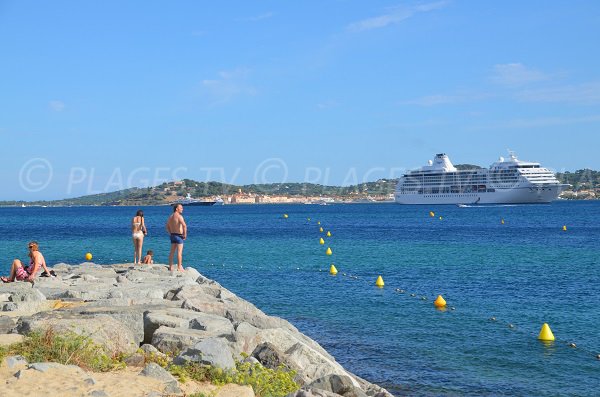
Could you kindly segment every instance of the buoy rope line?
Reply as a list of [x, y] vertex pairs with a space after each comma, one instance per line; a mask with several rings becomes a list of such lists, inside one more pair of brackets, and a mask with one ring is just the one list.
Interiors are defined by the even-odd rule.
[[[336, 270], [335, 274], [331, 274], [329, 269], [318, 268], [315, 272], [324, 273], [331, 277], [335, 277], [340, 276], [352, 282], [357, 282], [371, 288], [377, 286], [373, 280], [379, 281], [378, 277], [382, 276], [368, 273], [360, 273], [353, 274], [337, 270], [332, 262], [332, 267]], [[600, 363], [600, 352], [596, 352], [588, 348], [579, 346], [573, 341], [562, 338], [555, 338], [554, 341], [540, 341], [543, 343], [548, 343], [552, 345], [570, 347], [597, 359]], [[528, 337], [532, 337], [532, 335], [524, 330], [515, 323], [499, 319], [495, 315], [484, 319], [478, 316], [479, 320], [499, 325], [510, 331], [524, 335]], [[424, 304], [433, 305], [431, 299], [425, 294], [413, 292], [400, 288], [387, 285], [388, 289], [392, 289], [394, 295], [411, 297]], [[318, 227], [319, 245], [322, 249], [326, 244], [325, 237], [332, 237], [331, 229], [327, 230], [320, 221], [315, 221]], [[459, 313], [454, 306], [448, 305], [447, 307], [444, 300], [444, 306], [440, 308], [433, 307], [450, 315], [453, 313]], [[262, 270], [264, 266], [239, 265], [239, 268], [257, 269]], [[301, 271], [313, 271], [312, 269], [308, 269], [295, 266], [292, 270]], [[213, 267], [226, 267], [225, 263], [219, 264], [210, 263], [208, 266]], [[311, 224], [311, 218], [307, 218], [306, 226], [314, 226], [314, 222]], [[277, 266], [277, 270], [281, 270], [288, 271], [287, 266]], [[332, 253], [331, 247], [329, 245], [326, 252], [328, 256]], [[268, 267], [264, 267], [265, 270], [275, 270]], [[283, 218], [288, 219], [285, 213]], [[436, 292], [429, 294], [435, 296]], [[232, 267], [238, 268], [237, 264]], [[380, 289], [384, 289], [383, 285]]]
[[[330, 276], [337, 276], [339, 273], [343, 277], [347, 277], [351, 280], [361, 282], [371, 287], [375, 286], [383, 288], [384, 284], [381, 274], [377, 277], [376, 285], [367, 281], [367, 278], [372, 279], [376, 278], [374, 275], [361, 275], [361, 277], [343, 272], [340, 273], [337, 269], [332, 263], [330, 272]], [[600, 361], [600, 354], [588, 348], [578, 346], [575, 342], [561, 338], [554, 338], [554, 341], [541, 341], [544, 343], [548, 343], [559, 346], [559, 344], [578, 350]], [[503, 324], [508, 330], [519, 333], [523, 335], [532, 336], [513, 323], [515, 322], [498, 321], [497, 317], [493, 316], [485, 320], [486, 321], [498, 324]], [[418, 298], [422, 302], [429, 302], [429, 298], [425, 295], [418, 296], [416, 292], [408, 292], [401, 288], [396, 288], [392, 290], [399, 295], [407, 295], [413, 298]], [[442, 311], [451, 313], [455, 311], [455, 306], [446, 307], [446, 301], [439, 295], [435, 302], [435, 308]], [[320, 221], [316, 222], [320, 227], [318, 232], [323, 233], [324, 229]], [[329, 246], [327, 250], [327, 255], [332, 255]], [[437, 304], [440, 299], [443, 303], [439, 308]], [[429, 212], [430, 217], [435, 217], [435, 213]], [[322, 237], [321, 237], [319, 243], [324, 246]], [[500, 223], [504, 226], [505, 222], [503, 218]], [[562, 230], [566, 231], [567, 227], [563, 226]], [[327, 237], [332, 236], [328, 230]], [[319, 273], [327, 270], [319, 269]], [[441, 215], [438, 220], [444, 220]], [[310, 217], [308, 220], [308, 225], [310, 225]], [[335, 269], [335, 273], [331, 272]]]

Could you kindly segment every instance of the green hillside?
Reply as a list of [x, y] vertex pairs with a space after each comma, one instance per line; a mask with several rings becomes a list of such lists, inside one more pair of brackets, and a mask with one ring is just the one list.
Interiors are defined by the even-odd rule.
[[[226, 184], [218, 182], [200, 182], [188, 179], [180, 181], [164, 183], [155, 187], [141, 188], [132, 188], [114, 192], [97, 194], [62, 200], [28, 202], [18, 201], [6, 201], [0, 202], [0, 206], [40, 205], [38, 206], [81, 206], [96, 205], [100, 206], [119, 205], [156, 205], [167, 204], [188, 194], [195, 198], [233, 195], [240, 191], [245, 193], [275, 196], [334, 196], [340, 198], [363, 198], [367, 196], [387, 196], [393, 193], [397, 183], [397, 179], [386, 179], [349, 186], [331, 186], [308, 183], [285, 183], [238, 185]], [[572, 185], [571, 190], [575, 191], [600, 189], [600, 172], [588, 169], [584, 169], [573, 172], [556, 173], [560, 182]], [[482, 168], [471, 164], [460, 164], [455, 167], [462, 170]]]

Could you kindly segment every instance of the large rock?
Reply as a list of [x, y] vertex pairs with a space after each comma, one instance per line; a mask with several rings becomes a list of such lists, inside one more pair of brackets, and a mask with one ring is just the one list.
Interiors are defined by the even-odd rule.
[[123, 323], [107, 315], [84, 315], [75, 313], [55, 311], [56, 312], [41, 312], [29, 317], [24, 317], [20, 318], [17, 324], [17, 331], [22, 334], [27, 334], [33, 331], [38, 331], [43, 332], [47, 329], [51, 328], [58, 334], [62, 334], [71, 332], [89, 337], [93, 342], [104, 347], [109, 355], [115, 355], [119, 353], [132, 353], [136, 351], [138, 346], [137, 340], [132, 331], [127, 328]]
[[187, 349], [174, 359], [174, 363], [181, 366], [187, 362], [194, 362], [206, 365], [210, 365], [224, 369], [232, 369], [236, 367], [230, 350], [226, 341], [221, 338], [208, 338], [199, 342], [192, 347]]
[[309, 389], [303, 388], [287, 395], [284, 397], [344, 397], [332, 392], [318, 389]]
[[153, 333], [151, 344], [155, 346], [160, 351], [164, 353], [173, 353], [182, 351], [205, 339], [216, 337], [234, 338], [232, 335], [224, 335], [219, 332], [213, 332], [190, 329], [165, 327], [167, 326], [161, 326]]
[[234, 351], [235, 357], [242, 353], [250, 354], [255, 348], [258, 344], [256, 336], [260, 330], [252, 325], [243, 321], [242, 323], [238, 324], [235, 330], [234, 335], [234, 340], [230, 344], [231, 349]]
[[316, 389], [328, 391], [346, 397], [367, 397], [367, 394], [354, 384], [353, 380], [347, 376], [342, 376], [333, 374], [335, 375], [328, 375], [318, 379], [305, 386], [306, 389]]
[[266, 342], [256, 347], [252, 353], [252, 357], [256, 359], [265, 367], [273, 369], [277, 368], [281, 365], [285, 365], [284, 364], [286, 360], [283, 352], [279, 351], [279, 349], [271, 343]]
[[11, 333], [13, 329], [15, 326], [15, 322], [11, 317], [5, 316], [0, 315], [0, 334], [6, 334]]
[[[86, 307], [78, 308], [71, 311], [75, 312], [83, 316], [96, 316], [103, 315], [110, 316], [126, 326], [133, 334], [137, 345], [141, 344], [144, 340], [144, 313], [150, 308], [149, 305], [134, 305], [130, 306], [108, 306]], [[156, 305], [157, 308], [163, 306]]]
[[217, 315], [223, 317], [225, 316], [225, 304], [221, 301], [217, 300], [213, 298], [207, 298], [206, 296], [202, 296], [202, 297], [186, 299], [187, 300], [183, 301], [182, 308], [199, 312]]
[[279, 328], [285, 328], [297, 331], [290, 323], [280, 318], [269, 316], [257, 308], [251, 303], [241, 299], [237, 298], [225, 301], [225, 316], [235, 325], [246, 322], [260, 329]]
[[144, 315], [144, 340], [147, 344], [151, 341], [155, 331], [162, 326], [173, 328], [196, 329], [194, 330], [206, 331], [215, 334], [228, 335], [232, 335], [234, 331], [231, 323], [225, 318], [214, 315], [176, 308], [165, 310], [149, 310]]
[[162, 381], [165, 385], [165, 392], [171, 394], [177, 394], [181, 393], [181, 389], [179, 388], [177, 380], [168, 372], [163, 368], [157, 364], [153, 363], [149, 363], [140, 373], [139, 375], [148, 377], [156, 379]]
[[297, 375], [295, 379], [300, 385], [304, 385], [324, 376], [333, 374], [349, 376], [352, 380], [354, 386], [360, 387], [359, 382], [352, 377], [346, 370], [329, 355], [322, 353], [321, 349], [315, 349], [312, 345], [318, 345], [314, 341], [310, 344], [305, 343], [304, 338], [298, 338], [293, 332], [286, 329], [269, 329], [265, 330], [260, 330], [253, 339], [258, 346], [266, 342], [271, 346], [275, 346], [283, 364], [290, 369], [297, 371]]

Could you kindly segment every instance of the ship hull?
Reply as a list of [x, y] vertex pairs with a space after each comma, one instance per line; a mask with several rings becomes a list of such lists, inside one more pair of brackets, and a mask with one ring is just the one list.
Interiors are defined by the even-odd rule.
[[497, 189], [493, 192], [465, 193], [416, 194], [405, 194], [395, 193], [395, 201], [399, 204], [505, 204], [524, 204], [549, 203], [556, 200], [562, 189], [562, 185], [553, 185], [549, 186], [539, 186], [523, 187], [507, 189]]
[[198, 201], [196, 202], [184, 203], [180, 203], [184, 206], [212, 206], [217, 202], [213, 201]]

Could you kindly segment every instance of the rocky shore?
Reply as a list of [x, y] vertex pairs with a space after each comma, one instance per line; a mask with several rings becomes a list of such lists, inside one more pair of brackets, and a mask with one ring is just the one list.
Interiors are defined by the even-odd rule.
[[240, 298], [217, 283], [203, 276], [193, 268], [187, 268], [185, 272], [169, 272], [164, 265], [136, 266], [129, 264], [103, 266], [91, 263], [77, 265], [58, 264], [53, 267], [57, 277], [37, 278], [35, 284], [17, 282], [0, 285], [0, 344], [14, 343], [32, 331], [42, 331], [50, 328], [57, 332], [73, 332], [87, 336], [113, 354], [125, 354], [127, 369], [106, 373], [87, 373], [78, 367], [51, 363], [29, 363], [17, 356], [7, 357], [0, 368], [0, 378], [3, 382], [2, 395], [121, 396], [183, 396], [201, 392], [214, 396], [255, 396], [249, 386], [228, 385], [219, 388], [209, 385], [191, 387], [180, 382], [156, 363], [145, 364], [139, 351], [157, 354], [173, 354], [173, 363], [197, 362], [225, 369], [235, 368], [235, 360], [246, 360], [272, 369], [282, 365], [297, 372], [295, 380], [301, 387], [289, 397], [392, 397], [388, 391], [348, 372], [316, 342], [300, 332], [290, 323], [280, 318], [266, 315], [252, 304]]

